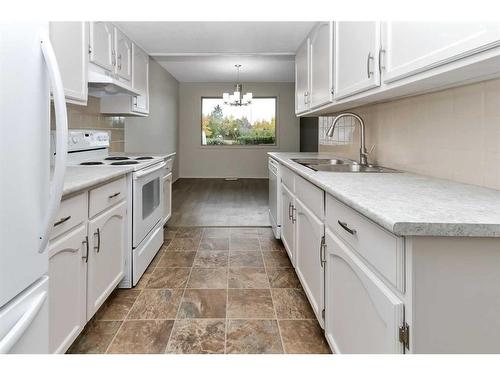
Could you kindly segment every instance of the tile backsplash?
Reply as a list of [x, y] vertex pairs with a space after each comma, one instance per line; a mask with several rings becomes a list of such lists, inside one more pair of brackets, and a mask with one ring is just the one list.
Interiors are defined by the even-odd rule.
[[[111, 138], [110, 147], [110, 152], [124, 152], [124, 118], [117, 116], [105, 116], [100, 113], [100, 102], [99, 98], [89, 96], [87, 106], [83, 106], [71, 104], [67, 104], [68, 122], [69, 129], [94, 129], [109, 130]], [[52, 109], [51, 114], [51, 126], [54, 127], [54, 112]]]
[[[500, 189], [500, 79], [497, 79], [407, 98], [352, 109], [364, 119], [366, 127], [366, 142], [368, 150], [375, 144], [375, 148], [369, 157], [370, 161], [385, 166], [456, 181]], [[320, 139], [319, 151], [334, 153], [357, 160], [359, 153], [359, 126], [355, 126], [352, 142], [322, 144]]]

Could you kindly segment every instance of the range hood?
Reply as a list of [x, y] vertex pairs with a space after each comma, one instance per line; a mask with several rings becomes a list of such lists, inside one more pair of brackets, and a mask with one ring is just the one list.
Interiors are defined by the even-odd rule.
[[138, 96], [142, 94], [139, 91], [131, 87], [129, 82], [124, 81], [114, 74], [101, 68], [93, 64], [89, 64], [88, 79], [88, 94], [95, 97], [111, 96], [115, 95]]

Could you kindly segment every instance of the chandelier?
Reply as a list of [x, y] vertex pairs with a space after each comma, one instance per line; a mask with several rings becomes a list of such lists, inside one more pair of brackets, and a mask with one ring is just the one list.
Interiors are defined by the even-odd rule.
[[235, 66], [237, 70], [237, 82], [234, 86], [235, 90], [233, 94], [227, 93], [223, 93], [223, 101], [225, 105], [238, 106], [245, 106], [251, 104], [253, 95], [249, 92], [250, 93], [243, 94], [242, 89], [243, 85], [239, 81], [239, 72], [242, 64], [236, 64]]

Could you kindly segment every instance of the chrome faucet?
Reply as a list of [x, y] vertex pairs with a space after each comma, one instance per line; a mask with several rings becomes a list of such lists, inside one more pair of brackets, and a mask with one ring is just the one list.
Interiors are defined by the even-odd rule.
[[359, 164], [365, 166], [369, 164], [367, 159], [368, 153], [365, 146], [365, 127], [364, 122], [361, 117], [353, 113], [347, 112], [341, 114], [336, 117], [332, 124], [327, 131], [326, 135], [329, 137], [332, 137], [337, 123], [341, 118], [348, 117], [352, 117], [358, 120], [360, 127], [360, 133], [361, 137], [360, 146], [360, 153]]

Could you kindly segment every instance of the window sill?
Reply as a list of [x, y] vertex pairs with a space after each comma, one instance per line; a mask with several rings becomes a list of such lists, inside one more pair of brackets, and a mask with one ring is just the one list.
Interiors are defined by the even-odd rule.
[[199, 147], [200, 149], [209, 150], [222, 150], [220, 149], [227, 150], [256, 149], [278, 149], [280, 145], [274, 144], [276, 145], [200, 145]]

